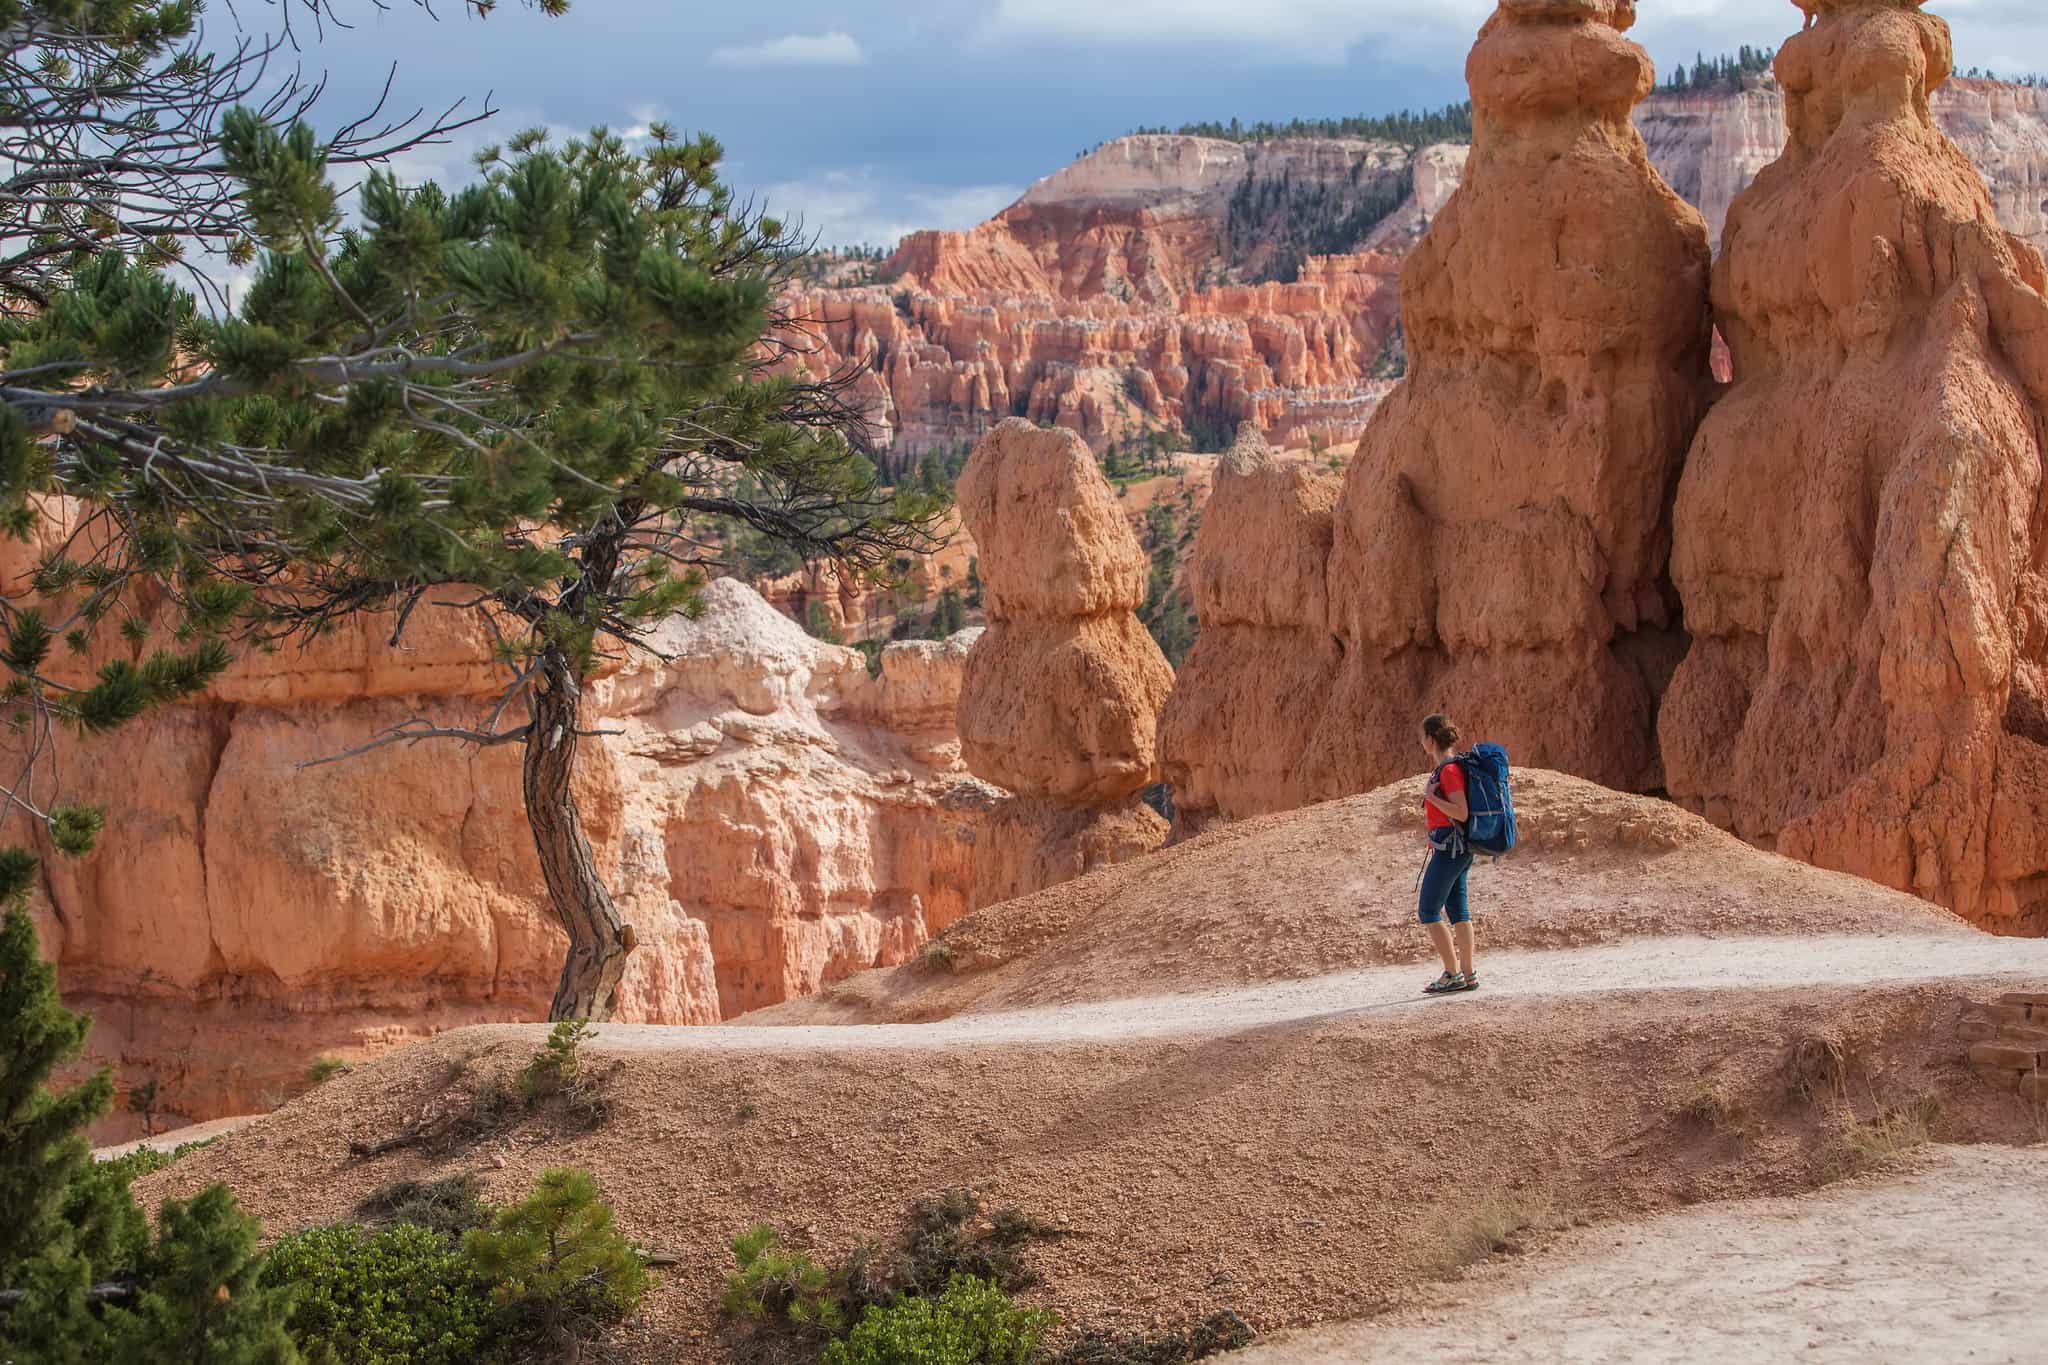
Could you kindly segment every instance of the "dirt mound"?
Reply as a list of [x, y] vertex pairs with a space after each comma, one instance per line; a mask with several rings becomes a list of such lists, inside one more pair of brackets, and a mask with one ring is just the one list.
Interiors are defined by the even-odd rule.
[[[923, 1021], [959, 1013], [1114, 999], [1309, 977], [1375, 963], [1421, 960], [1429, 951], [1414, 923], [1414, 886], [1424, 853], [1419, 777], [1371, 793], [1224, 827], [1186, 843], [975, 914], [954, 925], [918, 963], [852, 978], [826, 994], [746, 1016], [745, 1023]], [[1578, 946], [1652, 936], [1967, 933], [1955, 916], [1913, 897], [1756, 850], [1670, 803], [1611, 791], [1566, 775], [1531, 769], [1514, 777], [1522, 846], [1507, 859], [1477, 864], [1472, 885], [1482, 949]]]

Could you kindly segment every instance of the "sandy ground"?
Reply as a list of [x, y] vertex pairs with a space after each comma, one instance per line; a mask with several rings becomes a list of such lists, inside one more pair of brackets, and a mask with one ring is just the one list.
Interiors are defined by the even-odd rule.
[[1524, 1365], [1563, 1361], [1584, 1365], [1714, 1365], [1729, 1361], [1796, 1360], [1826, 1365], [1972, 1361], [1987, 1365], [2035, 1365], [2048, 1357], [2042, 1298], [2048, 1282], [2048, 1148], [1935, 1148], [1884, 1172], [1801, 1196], [1695, 1208], [1643, 1222], [1575, 1231], [1533, 1257], [1496, 1263], [1429, 1296], [1435, 1301], [1356, 1325], [1317, 1329], [1268, 1342], [1230, 1358], [1244, 1365], [1366, 1365], [1422, 1359], [1483, 1365]]
[[143, 1148], [169, 1153], [184, 1144], [210, 1140], [258, 1121], [264, 1115], [244, 1115], [224, 1118], [185, 1126], [144, 1138], [95, 1149], [93, 1154], [96, 1159], [106, 1160], [126, 1155]]
[[[356, 1069], [137, 1185], [146, 1203], [225, 1179], [272, 1234], [349, 1216], [359, 1200], [385, 1182], [475, 1172], [493, 1199], [517, 1198], [546, 1167], [576, 1165], [595, 1173], [629, 1235], [675, 1256], [620, 1350], [627, 1361], [751, 1360], [715, 1308], [731, 1260], [727, 1239], [761, 1220], [828, 1261], [863, 1239], [891, 1236], [917, 1197], [963, 1185], [1076, 1233], [1033, 1257], [1045, 1280], [1027, 1296], [1077, 1326], [1149, 1331], [1230, 1307], [1264, 1331], [1375, 1315], [1440, 1272], [1445, 1188], [1532, 1189], [1557, 1208], [1597, 1223], [1712, 1201], [1806, 1190], [1822, 1180], [1839, 1125], [1889, 1104], [1932, 1099], [1941, 1141], [2015, 1140], [2027, 1132], [2019, 1106], [1961, 1070], [1954, 1028], [1965, 1001], [2048, 981], [2048, 943], [1917, 935], [1875, 940], [1649, 940], [1628, 946], [1494, 955], [1479, 994], [1423, 1001], [1416, 968], [1382, 968], [1250, 989], [959, 1018], [932, 1026], [682, 1029], [604, 1026], [585, 1052], [616, 1110], [602, 1129], [580, 1135], [538, 1118], [461, 1149], [352, 1160], [349, 1139], [386, 1137], [426, 1107], [454, 1103], [481, 1077], [509, 1075], [541, 1046], [543, 1026], [464, 1029]], [[1817, 1106], [1787, 1089], [1788, 1048], [1814, 1035], [1837, 1040], [1849, 1061], [1839, 1097]], [[1705, 1086], [1722, 1097], [1727, 1123], [1704, 1127], [1685, 1116]]]

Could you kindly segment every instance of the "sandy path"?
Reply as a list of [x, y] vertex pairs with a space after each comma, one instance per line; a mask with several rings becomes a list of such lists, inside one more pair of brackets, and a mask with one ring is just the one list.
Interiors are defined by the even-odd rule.
[[1230, 1357], [1243, 1365], [1353, 1365], [1421, 1359], [1511, 1365], [1561, 1361], [1701, 1365], [1736, 1360], [1792, 1360], [1860, 1365], [1928, 1361], [2023, 1365], [2048, 1359], [2042, 1308], [2048, 1273], [2048, 1148], [1934, 1148], [1910, 1166], [1802, 1196], [1699, 1207], [1640, 1223], [1583, 1230], [1525, 1261], [1505, 1263], [1445, 1291], [1446, 1302], [1357, 1324], [1295, 1334]]
[[213, 1139], [258, 1121], [265, 1115], [257, 1114], [222, 1118], [169, 1130], [149, 1138], [137, 1139], [93, 1150], [95, 1159], [105, 1160], [126, 1155], [143, 1148], [172, 1153], [180, 1145]]
[[1434, 965], [1380, 967], [1243, 989], [1052, 1006], [1018, 1012], [960, 1016], [928, 1024], [680, 1027], [606, 1024], [599, 1035], [606, 1052], [657, 1050], [923, 1049], [998, 1044], [1112, 1041], [1236, 1032], [1341, 1013], [1485, 1007], [1515, 1000], [1625, 991], [1721, 991], [1815, 984], [1841, 986], [1982, 977], [2037, 982], [2048, 977], [2048, 940], [1906, 935], [1878, 937], [1655, 938], [1590, 948], [1481, 954], [1483, 990], [1435, 1001], [1419, 994]]

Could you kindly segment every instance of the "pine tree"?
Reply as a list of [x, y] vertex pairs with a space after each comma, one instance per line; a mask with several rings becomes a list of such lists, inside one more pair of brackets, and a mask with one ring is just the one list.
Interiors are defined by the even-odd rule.
[[165, 1200], [159, 1215], [159, 1233], [143, 1266], [144, 1288], [134, 1309], [121, 1314], [112, 1326], [113, 1360], [135, 1363], [177, 1361], [200, 1365], [290, 1365], [300, 1358], [284, 1328], [293, 1296], [293, 1287], [262, 1284], [258, 1221], [239, 1210], [225, 1185], [213, 1185], [189, 1201]]
[[0, 1316], [0, 1358], [77, 1365], [172, 1360], [238, 1365], [283, 1364], [298, 1359], [282, 1328], [290, 1305], [286, 1294], [257, 1286], [257, 1230], [224, 1186], [213, 1186], [188, 1204], [167, 1201], [153, 1241], [128, 1189], [129, 1171], [119, 1163], [95, 1164], [82, 1133], [111, 1103], [112, 1082], [106, 1071], [57, 1095], [46, 1088], [53, 1069], [77, 1054], [90, 1020], [66, 1011], [57, 994], [54, 968], [42, 958], [22, 896], [14, 896], [0, 921], [0, 1290], [7, 1298]]
[[[586, 682], [640, 643], [654, 622], [694, 607], [716, 549], [749, 534], [862, 573], [932, 545], [944, 498], [884, 487], [862, 449], [850, 373], [819, 377], [802, 371], [780, 290], [803, 256], [784, 224], [739, 206], [718, 179], [719, 145], [656, 127], [644, 153], [604, 129], [555, 149], [537, 132], [482, 155], [483, 181], [453, 194], [372, 171], [360, 195], [361, 226], [345, 231], [327, 153], [306, 125], [279, 128], [242, 109], [223, 119], [221, 147], [261, 254], [239, 310], [207, 317], [148, 265], [110, 253], [80, 266], [77, 286], [11, 332], [2, 397], [14, 408], [65, 411], [7, 491], [24, 510], [32, 494], [63, 493], [117, 532], [95, 556], [48, 565], [52, 585], [145, 578], [184, 613], [180, 629], [276, 641], [320, 633], [351, 613], [389, 612], [394, 644], [420, 604], [455, 604], [482, 613], [501, 639], [508, 688], [471, 728], [410, 721], [363, 746], [440, 739], [523, 749], [525, 805], [552, 904], [570, 939], [552, 1018], [607, 1018], [633, 937], [600, 877], [572, 791]], [[204, 363], [201, 375], [162, 382], [174, 352]], [[172, 659], [158, 670], [169, 687], [191, 676]]]
[[[275, 56], [298, 41], [293, 18], [341, 18], [335, 0], [280, 0], [275, 33], [246, 30], [230, 9], [227, 42], [201, 43], [202, 0], [0, 0], [0, 78], [8, 114], [0, 123], [0, 533], [28, 540], [42, 522], [47, 494], [104, 493], [125, 476], [98, 461], [66, 469], [57, 446], [77, 414], [73, 399], [86, 380], [114, 389], [160, 382], [196, 315], [193, 295], [173, 285], [172, 272], [216, 303], [224, 302], [213, 273], [186, 258], [200, 247], [245, 263], [255, 251], [248, 207], [215, 147], [228, 112], [239, 99], [305, 115], [321, 93]], [[101, 548], [81, 561], [52, 553], [31, 579], [39, 601], [25, 604], [0, 596], [0, 715], [29, 755], [30, 777], [58, 725], [96, 734], [204, 689], [230, 662], [225, 629], [250, 602], [246, 591], [193, 565], [184, 570], [181, 614], [171, 641], [145, 654], [147, 631], [134, 590], [177, 556], [154, 505], [122, 509], [96, 495], [59, 533]], [[438, 139], [489, 114], [463, 115], [460, 102], [439, 119], [353, 120], [318, 150], [325, 166], [348, 171]], [[54, 802], [34, 780], [19, 780], [5, 792], [6, 810], [29, 817], [52, 848], [74, 856], [91, 850], [101, 830], [98, 811]], [[100, 627], [117, 622], [131, 657], [108, 659], [89, 681], [65, 676], [62, 659], [91, 652]], [[35, 877], [34, 860], [25, 848], [0, 849], [0, 896], [9, 900]], [[148, 439], [148, 415], [116, 405], [112, 418]], [[567, 0], [527, 0], [549, 14], [563, 13]], [[466, 9], [482, 16], [496, 0], [465, 0]]]
[[[40, 957], [35, 930], [19, 895], [15, 895], [0, 922], [0, 1166], [0, 1282], [9, 1282], [27, 1260], [50, 1245], [56, 1216], [74, 1176], [89, 1166], [92, 1157], [81, 1133], [110, 1108], [113, 1090], [111, 1076], [104, 1071], [58, 1095], [45, 1088], [55, 1068], [79, 1054], [90, 1020], [66, 1011], [58, 998], [55, 968]], [[91, 1222], [105, 1221], [94, 1210]]]

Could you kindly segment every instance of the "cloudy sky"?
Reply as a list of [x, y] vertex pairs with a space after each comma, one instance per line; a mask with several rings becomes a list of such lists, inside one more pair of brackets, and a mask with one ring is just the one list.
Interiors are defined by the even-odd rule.
[[[439, 107], [458, 94], [495, 97], [497, 135], [522, 126], [634, 128], [656, 118], [717, 135], [729, 148], [728, 178], [831, 243], [890, 243], [914, 227], [967, 227], [1006, 205], [1027, 185], [1096, 143], [1142, 125], [1379, 113], [1463, 99], [1463, 54], [1494, 0], [779, 0], [574, 0], [566, 18], [548, 19], [512, 0], [484, 20], [461, 18], [459, 0], [438, 0], [439, 20], [400, 0], [379, 14], [367, 0], [332, 0], [356, 25], [306, 45], [302, 60], [330, 75], [330, 117], [367, 105], [396, 61], [395, 101]], [[1643, 0], [1636, 36], [1664, 68], [1678, 60], [1778, 42], [1799, 25], [1791, 0]], [[1955, 29], [1959, 67], [2048, 72], [2048, 31], [2039, 0], [1932, 0]], [[471, 144], [421, 152], [406, 167], [417, 176], [462, 177]], [[245, 23], [269, 17], [242, 0]], [[217, 0], [214, 28], [227, 22]]]

